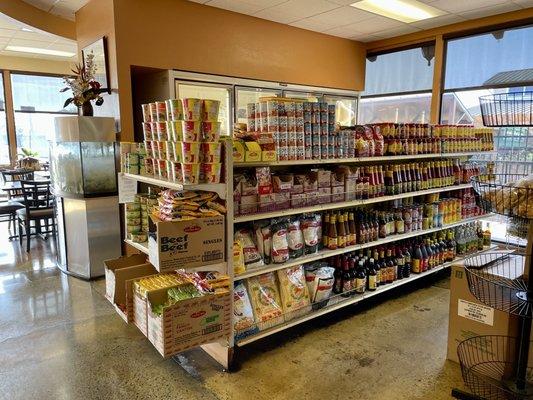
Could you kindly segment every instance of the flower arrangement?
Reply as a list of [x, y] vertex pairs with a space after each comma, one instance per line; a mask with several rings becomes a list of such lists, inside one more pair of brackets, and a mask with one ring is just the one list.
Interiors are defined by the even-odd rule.
[[76, 77], [64, 76], [63, 79], [66, 87], [60, 90], [61, 93], [71, 89], [73, 96], [67, 99], [63, 106], [65, 108], [72, 103], [82, 110], [82, 115], [92, 115], [92, 108], [91, 101], [96, 99], [95, 105], [99, 106], [103, 104], [104, 100], [101, 94], [107, 90], [101, 88], [100, 83], [94, 79], [97, 68], [94, 62], [94, 55], [92, 52], [85, 56], [85, 64], [76, 64], [74, 69], [71, 70]]

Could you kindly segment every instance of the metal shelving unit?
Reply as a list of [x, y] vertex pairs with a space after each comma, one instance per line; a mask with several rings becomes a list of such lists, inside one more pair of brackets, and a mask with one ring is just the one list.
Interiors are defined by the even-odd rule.
[[275, 211], [262, 213], [257, 213], [234, 216], [234, 223], [238, 223], [278, 217], [294, 215], [304, 213], [354, 207], [400, 199], [417, 196], [463, 189], [472, 188], [471, 184], [467, 184], [463, 184], [417, 191], [388, 196], [382, 196], [374, 198], [362, 200], [343, 201], [343, 202], [319, 204], [320, 205], [298, 208], [294, 208]]

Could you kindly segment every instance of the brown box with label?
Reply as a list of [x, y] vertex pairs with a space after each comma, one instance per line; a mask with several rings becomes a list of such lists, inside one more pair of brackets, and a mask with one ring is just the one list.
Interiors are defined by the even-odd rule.
[[106, 297], [114, 306], [118, 314], [128, 323], [132, 322], [134, 318], [133, 301], [133, 290], [132, 283], [134, 279], [158, 273], [152, 264], [146, 263], [146, 256], [143, 254], [137, 254], [127, 257], [122, 257], [104, 261], [106, 284]]
[[449, 327], [448, 332], [448, 338], [447, 359], [458, 363], [457, 347], [460, 342], [473, 336], [488, 335], [497, 335], [516, 336], [518, 331], [518, 318], [485, 305], [477, 300], [471, 293], [469, 289], [466, 274], [462, 263], [451, 267]]
[[159, 272], [174, 270], [180, 268], [191, 268], [223, 262], [225, 258], [225, 216], [216, 216], [183, 221], [161, 221], [154, 217], [150, 223], [149, 248], [149, 260]]
[[231, 321], [231, 293], [216, 295], [208, 295], [181, 301], [173, 305], [164, 308], [162, 315], [152, 313], [152, 304], [164, 304], [168, 298], [167, 289], [161, 289], [147, 293], [147, 336], [149, 340], [163, 357], [169, 357], [185, 350], [228, 337], [230, 333]]

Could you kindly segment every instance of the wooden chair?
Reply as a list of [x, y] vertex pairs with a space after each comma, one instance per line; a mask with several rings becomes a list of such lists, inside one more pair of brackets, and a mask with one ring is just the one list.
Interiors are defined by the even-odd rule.
[[[6, 183], [25, 180], [30, 181], [34, 179], [34, 170], [18, 169], [13, 170], [7, 170], [1, 171], [2, 176], [4, 183]], [[20, 191], [8, 192], [8, 200], [15, 201], [21, 203], [23, 202], [22, 194], [22, 190]]]
[[[22, 246], [22, 237], [24, 232], [26, 236], [26, 252], [30, 251], [31, 222], [34, 221], [35, 234], [46, 234], [50, 233], [55, 236], [56, 232], [56, 225], [54, 209], [54, 198], [50, 190], [50, 181], [21, 181], [22, 189], [22, 193], [24, 200], [24, 208], [17, 210], [19, 242]], [[41, 226], [41, 221], [44, 221], [44, 226]], [[44, 232], [42, 228], [45, 228]]]

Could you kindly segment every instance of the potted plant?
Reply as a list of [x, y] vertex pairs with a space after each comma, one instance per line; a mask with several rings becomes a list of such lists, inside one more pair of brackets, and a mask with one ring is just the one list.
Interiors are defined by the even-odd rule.
[[101, 94], [107, 90], [101, 88], [100, 83], [94, 79], [97, 68], [94, 62], [94, 54], [90, 53], [86, 56], [84, 64], [76, 64], [73, 70], [74, 77], [67, 76], [63, 77], [66, 87], [60, 90], [61, 93], [71, 89], [73, 96], [66, 100], [63, 107], [65, 108], [72, 103], [78, 107], [78, 114], [84, 116], [93, 116], [92, 100], [96, 100], [95, 105], [99, 106], [103, 104], [104, 100]]
[[18, 167], [30, 170], [36, 170], [34, 171], [40, 170], [40, 165], [39, 161], [37, 157], [39, 153], [26, 148], [21, 148], [21, 153], [17, 154], [18, 158]]

